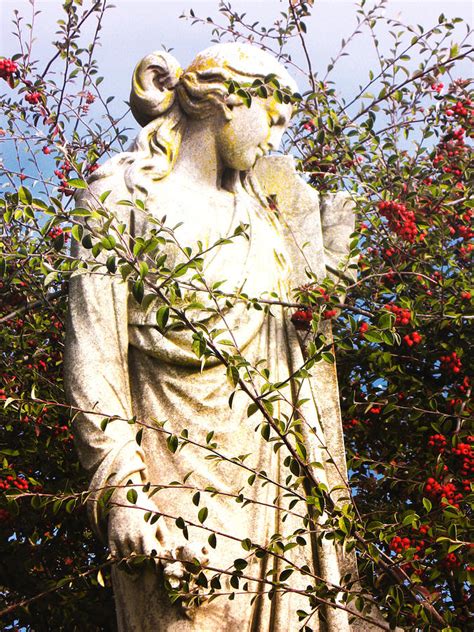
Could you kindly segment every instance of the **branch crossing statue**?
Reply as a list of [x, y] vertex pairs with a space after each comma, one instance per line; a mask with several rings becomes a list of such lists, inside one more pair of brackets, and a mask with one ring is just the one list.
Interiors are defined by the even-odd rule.
[[[126, 632], [296, 631], [301, 627], [296, 611], [311, 609], [306, 586], [323, 582], [328, 597], [310, 623], [312, 630], [347, 632], [354, 629], [340, 600], [347, 572], [356, 578], [354, 554], [344, 554], [333, 541], [308, 528], [305, 489], [286, 443], [297, 431], [305, 448], [301, 461], [321, 464], [314, 470], [324, 489], [345, 488], [347, 478], [335, 365], [316, 362], [306, 378], [297, 375], [305, 360], [304, 350], [284, 302], [292, 302], [291, 289], [308, 282], [306, 269], [322, 280], [346, 258], [354, 222], [352, 202], [343, 194], [322, 197], [297, 174], [291, 156], [266, 156], [278, 148], [294, 106], [273, 96], [254, 96], [250, 105], [228, 87], [230, 81], [243, 85], [274, 76], [283, 90], [296, 91], [295, 82], [272, 56], [251, 45], [217, 44], [200, 53], [185, 71], [168, 52], [151, 53], [137, 65], [132, 82], [131, 108], [142, 128], [131, 150], [113, 157], [96, 171], [76, 203], [92, 213], [83, 223], [84, 231], [102, 231], [95, 264], [81, 269], [71, 278], [64, 378], [69, 401], [76, 409], [75, 436], [80, 458], [91, 478], [89, 503], [92, 525], [118, 558], [156, 556], [155, 561], [126, 570], [123, 563], [112, 568], [119, 631]], [[283, 441], [259, 409], [267, 384], [278, 385], [265, 409], [280, 424]], [[130, 289], [135, 267], [144, 265], [145, 299]], [[90, 247], [78, 245], [75, 257], [91, 261]], [[129, 274], [114, 272], [114, 265], [127, 260]], [[190, 598], [169, 598], [173, 591], [187, 591]], [[322, 322], [322, 331], [330, 340], [330, 323]], [[268, 299], [259, 310], [251, 298]], [[143, 245], [149, 238], [155, 247], [149, 252]], [[107, 504], [103, 501], [109, 488], [114, 490]], [[250, 399], [239, 378], [256, 398]], [[267, 203], [276, 199], [278, 213]]]

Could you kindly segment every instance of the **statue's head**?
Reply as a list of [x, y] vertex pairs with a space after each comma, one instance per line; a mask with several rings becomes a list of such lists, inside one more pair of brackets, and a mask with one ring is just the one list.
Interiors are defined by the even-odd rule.
[[278, 103], [271, 94], [268, 98], [254, 97], [249, 108], [236, 93], [230, 94], [226, 82], [232, 80], [239, 84], [247, 84], [272, 74], [276, 76], [282, 88], [296, 91], [296, 85], [284, 67], [271, 55], [253, 46], [233, 43], [215, 45], [199, 53], [187, 69], [183, 71], [173, 56], [164, 52], [155, 52], [142, 59], [137, 66], [133, 76], [130, 102], [133, 115], [144, 128], [138, 139], [138, 149], [148, 150], [161, 164], [161, 178], [166, 176], [173, 167], [185, 129], [191, 120], [206, 121], [216, 138], [217, 146], [226, 167], [240, 171], [245, 171], [251, 168], [258, 157], [278, 147], [283, 133], [290, 120], [292, 109], [291, 103]]

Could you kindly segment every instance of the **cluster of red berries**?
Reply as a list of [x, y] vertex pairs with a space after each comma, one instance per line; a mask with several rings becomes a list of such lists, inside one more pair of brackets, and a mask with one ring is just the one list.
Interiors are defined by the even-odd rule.
[[426, 545], [425, 540], [419, 540], [411, 539], [407, 537], [394, 536], [391, 541], [389, 547], [398, 554], [401, 554], [409, 548], [413, 548], [418, 552], [413, 555], [413, 560], [419, 560], [419, 556], [418, 553], [424, 549]]
[[461, 299], [464, 300], [468, 301], [471, 300], [472, 297], [471, 292], [467, 291], [462, 291], [461, 294]]
[[359, 332], [361, 338], [365, 338], [364, 337], [365, 332], [367, 332], [369, 328], [369, 324], [365, 321], [361, 321], [358, 328]]
[[400, 237], [412, 243], [414, 242], [418, 233], [418, 229], [416, 225], [414, 212], [409, 210], [405, 205], [394, 201], [386, 200], [388, 201], [380, 201], [378, 207], [381, 214], [388, 220], [389, 228]]
[[391, 285], [395, 282], [396, 278], [396, 274], [394, 270], [393, 269], [389, 269], [389, 271], [384, 274], [384, 280], [387, 285]]
[[463, 490], [468, 493], [472, 491], [471, 490], [472, 485], [470, 480], [468, 479], [463, 479], [462, 482]]
[[36, 91], [26, 93], [25, 100], [32, 105], [34, 105], [38, 104], [41, 100], [41, 93], [40, 93]]
[[462, 224], [456, 224], [455, 226], [450, 228], [450, 230], [454, 228], [454, 234], [456, 234], [463, 239], [467, 241], [471, 239], [474, 235], [474, 230], [469, 226]]
[[445, 504], [449, 504], [457, 508], [460, 506], [458, 501], [462, 500], [463, 494], [458, 492], [455, 485], [451, 482], [440, 484], [434, 477], [429, 477], [424, 488], [427, 495], [431, 498]]
[[420, 525], [419, 529], [417, 529], [418, 532], [423, 535], [427, 535], [428, 533], [430, 528], [428, 524], [423, 524], [425, 525]]
[[303, 129], [304, 129], [308, 131], [314, 131], [316, 126], [313, 120], [310, 119], [306, 121], [305, 122], [303, 125]]
[[422, 341], [422, 337], [419, 333], [415, 331], [414, 333], [408, 334], [403, 337], [403, 339], [408, 346], [410, 347], [414, 345], [418, 344]]
[[70, 162], [66, 160], [63, 164], [59, 166], [59, 168], [54, 171], [55, 175], [62, 180], [67, 180], [67, 178], [69, 174], [72, 169]]
[[462, 159], [468, 149], [464, 140], [465, 129], [461, 127], [448, 133], [439, 144], [433, 162], [433, 166], [440, 166], [445, 173], [450, 173], [458, 177], [462, 176], [462, 164], [458, 161]]
[[291, 317], [291, 321], [296, 329], [308, 329], [312, 320], [312, 316], [313, 312], [310, 308], [303, 308], [305, 309], [300, 309], [293, 313]]
[[386, 258], [390, 258], [394, 256], [396, 252], [397, 251], [393, 248], [387, 248], [386, 250], [385, 248], [384, 254]]
[[463, 404], [463, 400], [460, 398], [452, 398], [448, 401], [447, 405], [448, 403], [449, 408], [454, 409], [458, 409]]
[[461, 258], [465, 259], [469, 258], [470, 254], [474, 249], [474, 244], [469, 243], [465, 247], [464, 245], [460, 246], [459, 250], [459, 254]]
[[352, 429], [360, 425], [361, 423], [359, 420], [355, 419], [351, 419], [347, 421], [346, 420], [343, 424], [343, 427], [348, 430]]
[[90, 105], [90, 104], [94, 103], [95, 99], [95, 97], [92, 93], [88, 91], [85, 96], [86, 96], [86, 104]]
[[447, 438], [442, 434], [438, 434], [430, 435], [428, 442], [428, 446], [435, 449], [438, 453], [442, 453], [445, 449], [447, 444]]
[[411, 546], [411, 542], [410, 538], [406, 537], [402, 538], [399, 536], [394, 536], [391, 541], [389, 547], [398, 554], [401, 554]]
[[451, 133], [452, 139], [453, 137], [456, 141], [464, 143], [465, 130], [462, 126], [457, 129], [452, 131]]
[[18, 68], [17, 64], [10, 59], [5, 59], [0, 59], [0, 78], [7, 80], [5, 81], [11, 81], [12, 75], [16, 72]]
[[65, 233], [61, 227], [53, 227], [48, 233], [48, 237], [54, 240], [62, 235], [63, 235], [65, 243], [66, 242], [67, 242], [69, 238], [69, 233]]
[[442, 83], [434, 83], [430, 85], [431, 89], [439, 94], [443, 89], [444, 88], [444, 84]]
[[402, 308], [397, 306], [393, 304], [385, 305], [385, 309], [391, 312], [396, 315], [395, 324], [398, 325], [408, 325], [410, 321], [412, 315], [409, 309]]
[[372, 406], [370, 410], [368, 411], [372, 414], [377, 415], [381, 413], [381, 407], [379, 406]]
[[[57, 424], [53, 431], [54, 436], [56, 436], [63, 435], [63, 441], [72, 441], [73, 439], [73, 435], [69, 433], [69, 430], [68, 426], [66, 425], [61, 425]], [[68, 433], [65, 437], [64, 433]]]
[[99, 167], [100, 165], [97, 163], [93, 163], [95, 164], [89, 164], [86, 169], [87, 174], [89, 175], [96, 171]]
[[455, 239], [458, 239], [459, 237], [465, 241], [469, 241], [474, 235], [474, 231], [472, 228], [472, 219], [474, 212], [472, 209], [469, 209], [460, 215], [451, 215], [450, 219], [451, 223], [449, 227], [449, 231], [451, 235], [455, 235]]
[[27, 490], [29, 487], [28, 481], [22, 478], [16, 478], [11, 475], [7, 475], [4, 480], [0, 480], [0, 489], [5, 489], [3, 490], [9, 489], [13, 486], [20, 490]]
[[467, 394], [470, 389], [470, 380], [468, 376], [465, 376], [463, 379], [462, 383], [459, 385], [459, 389], [463, 394]]
[[449, 569], [453, 570], [458, 568], [461, 566], [461, 562], [454, 553], [448, 553], [445, 557], [443, 561], [446, 567]]
[[[426, 543], [424, 539], [419, 540], [416, 538], [394, 536], [389, 544], [390, 548], [398, 554], [401, 554], [411, 547], [415, 549], [416, 551], [413, 556], [413, 560], [420, 560], [419, 553], [423, 551], [426, 546]], [[428, 535], [429, 529], [429, 525], [421, 525], [418, 529], [414, 527], [414, 530], [422, 536]], [[413, 569], [407, 566], [406, 569], [412, 571]]]
[[457, 101], [457, 103], [446, 110], [446, 116], [452, 116], [463, 117], [467, 116], [471, 113], [472, 109], [471, 107], [472, 103], [471, 99], [467, 99], [463, 101]]
[[462, 365], [461, 360], [458, 356], [456, 352], [453, 352], [449, 355], [444, 355], [440, 357], [441, 365], [441, 369], [445, 371], [451, 371], [454, 373], [459, 373], [461, 369]]
[[[331, 309], [327, 304], [330, 302], [331, 298], [327, 290], [322, 286], [318, 287], [313, 284], [307, 284], [300, 287], [300, 291], [310, 296], [313, 300], [317, 300], [321, 299], [321, 303], [326, 303], [322, 315], [322, 319], [330, 319], [337, 315], [337, 309]], [[297, 329], [308, 329], [313, 316], [314, 308], [312, 307], [302, 307], [292, 314], [291, 320]], [[314, 294], [318, 294], [319, 296], [314, 297]]]
[[62, 184], [58, 187], [58, 191], [68, 196], [74, 195], [73, 189], [67, 187], [67, 182], [69, 174], [73, 168], [70, 163], [67, 159], [63, 164], [59, 166], [60, 167], [53, 172], [60, 180]]
[[461, 474], [466, 476], [474, 474], [474, 454], [472, 451], [472, 446], [469, 444], [473, 441], [473, 437], [468, 437], [469, 443], [460, 442], [456, 447], [452, 449], [452, 453], [458, 456], [462, 457]]
[[320, 286], [315, 289], [314, 287], [310, 287], [307, 289], [309, 289], [318, 293], [319, 293], [324, 301], [329, 301], [330, 299], [330, 297], [327, 291], [324, 287]]

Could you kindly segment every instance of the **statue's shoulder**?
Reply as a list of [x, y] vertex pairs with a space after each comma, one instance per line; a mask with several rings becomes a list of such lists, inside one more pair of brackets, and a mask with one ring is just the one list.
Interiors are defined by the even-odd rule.
[[108, 205], [113, 204], [126, 199], [130, 199], [130, 193], [126, 185], [125, 173], [127, 169], [133, 161], [135, 157], [135, 152], [122, 152], [106, 160], [89, 178], [87, 182], [87, 188], [80, 192], [76, 199], [76, 205], [90, 205], [96, 203], [107, 194]]
[[75, 198], [75, 207], [95, 211], [105, 211], [112, 214], [116, 221], [129, 225], [131, 218], [131, 204], [133, 196], [127, 185], [126, 171], [134, 161], [136, 156], [136, 152], [130, 151], [117, 154], [105, 161], [87, 180], [87, 187], [77, 191]]
[[295, 158], [290, 155], [273, 155], [263, 157], [255, 164], [254, 173], [261, 188], [267, 197], [273, 198], [281, 212], [287, 217], [293, 217], [299, 221], [302, 216], [306, 218], [314, 214], [319, 215], [319, 194], [314, 188], [310, 186], [296, 169]]
[[[312, 211], [321, 213], [324, 225], [329, 223], [338, 224], [353, 223], [354, 207], [353, 199], [349, 192], [344, 191], [330, 192], [321, 194], [312, 186], [306, 180], [301, 172], [297, 171], [295, 159], [292, 155], [263, 156], [257, 163], [254, 172], [260, 185], [267, 195], [276, 195], [281, 201], [288, 200], [286, 212], [292, 215], [298, 214], [298, 209], [305, 215]], [[299, 204], [294, 204], [296, 199]]]

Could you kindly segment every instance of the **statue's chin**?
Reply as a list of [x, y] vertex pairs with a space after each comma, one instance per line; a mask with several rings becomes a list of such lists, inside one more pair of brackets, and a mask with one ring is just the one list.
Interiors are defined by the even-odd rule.
[[248, 171], [254, 167], [258, 159], [265, 155], [265, 151], [259, 147], [254, 150], [249, 151], [243, 155], [238, 156], [237, 159], [233, 160], [232, 164], [228, 164], [228, 167], [237, 171]]

